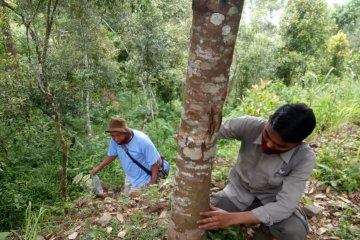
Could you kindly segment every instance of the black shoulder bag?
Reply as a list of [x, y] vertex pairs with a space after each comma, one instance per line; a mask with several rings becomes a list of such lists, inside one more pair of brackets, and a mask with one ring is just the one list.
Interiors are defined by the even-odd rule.
[[[160, 166], [158, 172], [158, 179], [161, 178], [166, 179], [169, 173], [169, 164], [167, 160], [163, 157], [161, 155], [161, 161]], [[142, 164], [132, 157], [127, 148], [125, 145], [120, 145], [121, 147], [133, 162], [145, 172], [149, 175], [151, 176], [152, 174], [153, 173], [142, 165]]]

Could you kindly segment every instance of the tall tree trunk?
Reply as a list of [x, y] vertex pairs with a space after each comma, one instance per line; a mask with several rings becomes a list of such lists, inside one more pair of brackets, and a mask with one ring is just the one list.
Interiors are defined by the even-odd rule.
[[[91, 123], [90, 101], [90, 86], [88, 86], [88, 88], [86, 91], [86, 130], [88, 138], [92, 138], [93, 134]], [[88, 49], [87, 38], [86, 27], [81, 23], [81, 30], [83, 39], [84, 55], [84, 65], [86, 70], [90, 70], [88, 69], [90, 68], [89, 63]], [[91, 81], [88, 85], [92, 85]]]
[[191, 42], [187, 76], [184, 88], [183, 111], [177, 135], [178, 150], [175, 176], [176, 184], [173, 197], [171, 220], [167, 230], [168, 239], [173, 240], [177, 239], [186, 240], [206, 239], [205, 231], [199, 229], [196, 223], [200, 216], [199, 212], [208, 210], [212, 163], [215, 155], [216, 134], [220, 126], [224, 101], [226, 97], [229, 74], [237, 33], [244, 1], [193, 0], [193, 19], [191, 31]]

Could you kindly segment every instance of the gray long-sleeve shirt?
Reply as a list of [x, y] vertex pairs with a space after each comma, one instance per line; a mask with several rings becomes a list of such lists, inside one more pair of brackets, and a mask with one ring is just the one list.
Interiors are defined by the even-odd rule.
[[315, 154], [308, 144], [304, 142], [298, 146], [282, 154], [266, 154], [262, 152], [261, 143], [261, 139], [262, 131], [266, 123], [263, 119], [247, 116], [224, 121], [220, 129], [218, 138], [233, 139], [241, 140], [241, 145], [237, 161], [230, 173], [227, 186], [223, 189], [227, 195], [236, 206], [243, 210], [250, 206], [256, 196], [261, 201], [264, 206], [258, 207], [252, 211], [259, 220], [267, 225], [271, 225], [287, 218], [293, 213], [298, 204], [305, 187], [306, 182], [311, 174], [315, 164]]

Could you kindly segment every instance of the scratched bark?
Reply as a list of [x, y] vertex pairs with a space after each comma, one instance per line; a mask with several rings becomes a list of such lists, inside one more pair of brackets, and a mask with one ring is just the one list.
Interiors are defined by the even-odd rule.
[[244, 1], [208, 0], [193, 0], [193, 19], [191, 31], [191, 41], [186, 81], [184, 86], [183, 99], [183, 111], [181, 117], [181, 122], [177, 134], [177, 146], [178, 144], [175, 178], [176, 182], [173, 196], [171, 220], [167, 230], [167, 235], [169, 240], [182, 239], [189, 239], [193, 240], [200, 239], [206, 239], [205, 231], [198, 229], [196, 222], [199, 218], [199, 212], [208, 210], [212, 163], [215, 155], [216, 134], [220, 126], [224, 101], [227, 95], [229, 73], [239, 24]]

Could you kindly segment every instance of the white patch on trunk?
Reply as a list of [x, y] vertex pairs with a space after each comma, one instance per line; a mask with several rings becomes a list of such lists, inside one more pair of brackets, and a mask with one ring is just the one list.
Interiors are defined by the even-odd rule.
[[198, 172], [194, 174], [197, 176], [207, 176], [210, 174], [207, 172]]
[[200, 71], [200, 69], [196, 67], [196, 65], [192, 63], [189, 63], [188, 70], [188, 74], [190, 78], [194, 75], [197, 76], [201, 77], [199, 76], [201, 76]]
[[183, 207], [187, 207], [191, 203], [190, 198], [186, 197], [173, 197], [176, 199], [174, 199], [177, 204]]
[[191, 159], [193, 160], [197, 160], [201, 159], [202, 153], [200, 148], [191, 148], [185, 147], [183, 150], [184, 155], [185, 155]]
[[219, 92], [219, 91], [222, 87], [222, 85], [218, 85], [209, 83], [207, 84], [203, 87], [203, 92], [209, 93], [211, 94], [215, 94]]
[[190, 104], [189, 106], [191, 110], [199, 111], [202, 110], [202, 106], [194, 104]]
[[227, 81], [227, 80], [223, 74], [220, 74], [222, 75], [212, 78], [215, 82], [222, 83]]
[[175, 173], [175, 177], [178, 177], [179, 173], [179, 170], [177, 166], [176, 165]]
[[210, 22], [215, 25], [217, 26], [221, 24], [222, 24], [223, 20], [224, 22], [225, 16], [223, 14], [217, 13], [215, 13], [211, 15]]
[[184, 117], [184, 121], [185, 121], [187, 125], [194, 126], [194, 127], [198, 125], [198, 121], [194, 121], [190, 119], [185, 119]]
[[195, 176], [187, 172], [182, 171], [181, 173], [184, 177], [185, 176], [189, 178], [193, 178]]
[[[216, 54], [210, 49], [204, 49], [199, 45], [197, 45], [195, 52], [196, 56], [203, 59], [208, 60], [215, 61], [219, 59], [218, 55], [217, 57]], [[191, 65], [193, 65], [192, 63]]]
[[210, 168], [210, 165], [200, 165], [196, 164], [193, 162], [188, 162], [190, 163], [186, 163], [184, 166], [184, 168], [189, 169], [201, 170], [205, 170]]
[[226, 25], [222, 27], [222, 35], [226, 36], [227, 35], [231, 32], [231, 27], [228, 25]]

